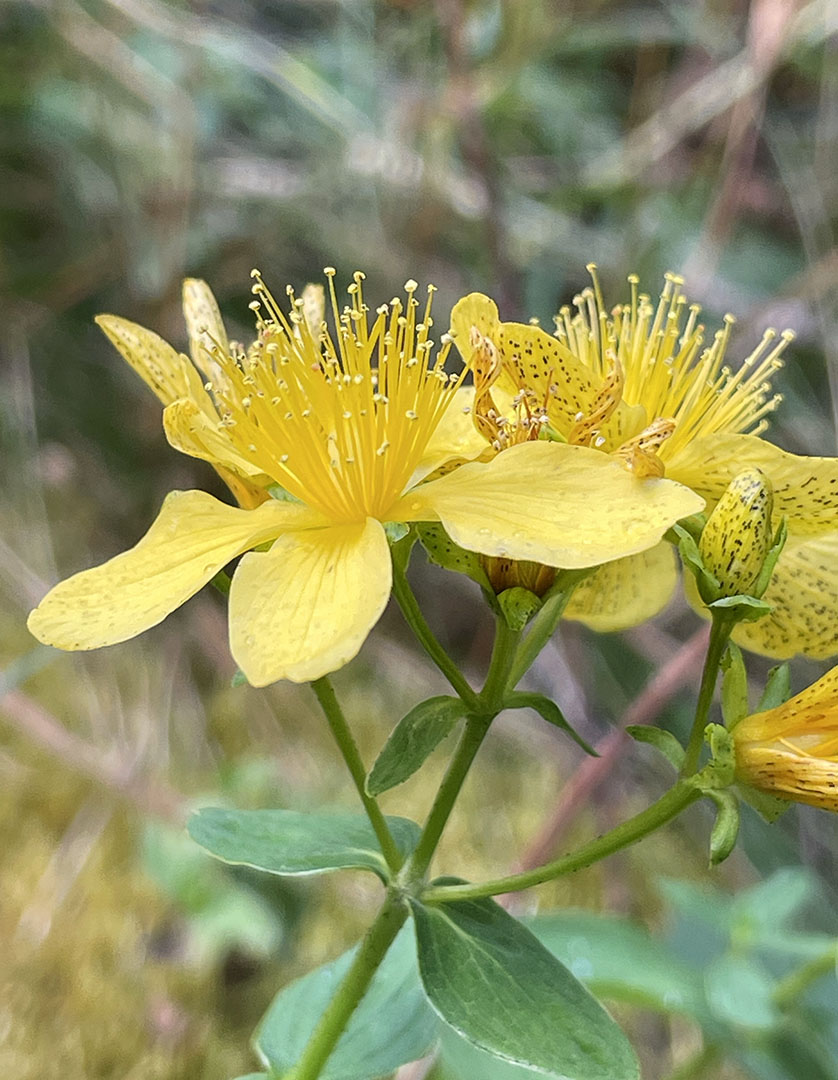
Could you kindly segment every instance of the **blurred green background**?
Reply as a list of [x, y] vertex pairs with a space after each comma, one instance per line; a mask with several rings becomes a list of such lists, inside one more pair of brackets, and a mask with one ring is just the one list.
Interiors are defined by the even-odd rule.
[[[95, 313], [114, 311], [185, 345], [178, 293], [185, 274], [208, 279], [230, 324], [247, 338], [249, 270], [257, 265], [278, 296], [334, 265], [343, 281], [363, 268], [371, 302], [387, 301], [409, 277], [437, 284], [437, 327], [466, 290], [491, 292], [506, 318], [549, 317], [586, 282], [585, 263], [596, 262], [613, 303], [633, 270], [653, 294], [667, 269], [685, 273], [688, 293], [714, 320], [730, 309], [739, 317], [731, 360], [747, 355], [768, 323], [798, 332], [778, 387], [786, 395], [770, 436], [796, 452], [835, 454], [838, 393], [837, 283], [838, 79], [834, 3], [782, 0], [622, 3], [615, 0], [298, 0], [169, 3], [164, 0], [7, 0], [0, 8], [0, 289], [4, 327], [0, 379], [0, 822], [3, 886], [0, 892], [0, 1073], [23, 1080], [223, 1080], [255, 1066], [246, 1039], [279, 985], [336, 953], [356, 936], [378, 900], [375, 888], [351, 873], [294, 887], [225, 873], [186, 844], [179, 826], [189, 804], [223, 799], [240, 806], [354, 804], [307, 687], [231, 688], [222, 599], [207, 591], [142, 639], [87, 657], [36, 649], [23, 620], [49, 584], [136, 541], [170, 488], [200, 486], [223, 495], [211, 470], [166, 446], [157, 402], [92, 324]], [[836, 820], [823, 812], [793, 809], [771, 829], [748, 817], [742, 849], [712, 876], [705, 871], [709, 811], [702, 807], [637, 850], [523, 900], [524, 911], [576, 906], [642, 921], [703, 986], [701, 1008], [643, 991], [597, 968], [597, 941], [637, 971], [636, 941], [605, 922], [552, 931], [569, 961], [590, 944], [577, 973], [608, 996], [639, 1047], [648, 1080], [679, 1075], [776, 1080], [838, 1076], [835, 979], [822, 979], [780, 1006], [772, 987], [836, 933]], [[467, 876], [502, 870], [603, 830], [659, 792], [668, 777], [646, 749], [615, 739], [598, 774], [530, 716], [502, 719], [475, 770], [441, 852]], [[677, 730], [685, 724], [698, 667], [697, 621], [677, 598], [655, 624], [599, 640], [570, 624], [533, 670], [531, 684], [554, 695], [587, 739], [604, 740], [630, 707]], [[370, 762], [396, 717], [442, 685], [410, 644], [396, 612], [389, 612], [356, 661], [336, 679]], [[413, 575], [434, 626], [469, 671], [479, 672], [491, 640], [490, 618], [471, 588], [416, 558]], [[421, 815], [440, 760], [384, 800], [387, 808]], [[761, 952], [799, 902], [798, 943], [781, 955]], [[485, 1064], [458, 1065], [455, 1051], [447, 1068], [469, 1080], [492, 1080]], [[658, 698], [638, 697], [656, 669], [671, 677]], [[725, 893], [759, 886], [765, 885], [731, 914]], [[795, 666], [796, 689], [821, 669]], [[576, 782], [564, 804], [555, 803], [568, 777]]]

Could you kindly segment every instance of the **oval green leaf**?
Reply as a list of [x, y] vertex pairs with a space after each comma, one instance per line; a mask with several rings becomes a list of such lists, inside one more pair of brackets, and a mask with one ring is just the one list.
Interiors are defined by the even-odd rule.
[[420, 703], [408, 712], [396, 725], [375, 762], [366, 781], [366, 789], [370, 795], [375, 796], [405, 781], [418, 770], [438, 744], [448, 735], [457, 722], [464, 714], [464, 703], [458, 698], [447, 696], [436, 696]]
[[489, 899], [426, 906], [413, 901], [421, 978], [430, 1002], [445, 1022], [475, 1045], [504, 1060], [536, 1070], [556, 1080], [636, 1080], [640, 1075], [636, 1057], [624, 1034], [600, 1004], [564, 966], [524, 926]]
[[[243, 865], [279, 875], [306, 875], [346, 868], [372, 871], [385, 881], [389, 879], [388, 868], [374, 832], [365, 816], [347, 813], [305, 813], [289, 810], [263, 810], [241, 811], [218, 808], [203, 808], [190, 818], [187, 828], [193, 840], [215, 857], [232, 864]], [[387, 817], [387, 821], [399, 850], [407, 856], [416, 844], [421, 829], [415, 822], [399, 817]]]
[[[422, 989], [417, 969], [413, 927], [409, 922], [398, 935], [320, 1075], [320, 1080], [371, 1080], [389, 1075], [402, 1065], [427, 1054], [437, 1038], [439, 1025]], [[354, 949], [284, 988], [274, 1000], [256, 1032], [255, 1047], [267, 1066], [280, 1077], [297, 1063], [317, 1023], [354, 958]]]

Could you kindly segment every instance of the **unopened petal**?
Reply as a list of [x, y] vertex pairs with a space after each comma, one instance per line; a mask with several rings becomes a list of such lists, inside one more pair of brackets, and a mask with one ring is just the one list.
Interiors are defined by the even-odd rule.
[[[767, 589], [762, 599], [772, 606], [772, 611], [760, 620], [738, 624], [733, 634], [734, 641], [753, 652], [777, 659], [787, 659], [799, 654], [815, 659], [824, 659], [838, 654], [838, 531], [814, 537], [790, 537], [780, 556]], [[685, 591], [692, 606], [705, 617], [709, 614], [697, 593], [692, 575], [685, 575]]]
[[216, 300], [210, 288], [204, 280], [188, 278], [184, 280], [182, 292], [184, 317], [186, 322], [190, 345], [190, 351], [193, 361], [209, 380], [217, 375], [218, 367], [212, 356], [213, 349], [220, 348], [225, 354], [230, 350], [226, 332]]
[[705, 502], [692, 491], [668, 480], [638, 479], [613, 458], [588, 448], [540, 441], [520, 444], [503, 451], [488, 463], [473, 462], [413, 490], [401, 499], [393, 515], [396, 520], [440, 520], [452, 539], [462, 547], [485, 554], [528, 560], [566, 568], [593, 566], [656, 546], [666, 529], [681, 518], [700, 511]]
[[96, 322], [123, 357], [153, 391], [165, 406], [178, 399], [186, 397], [192, 399], [203, 412], [212, 412], [212, 404], [199, 373], [186, 356], [177, 353], [167, 342], [154, 332], [130, 321], [113, 315], [101, 315], [96, 317]]
[[671, 545], [664, 542], [637, 554], [606, 563], [576, 586], [564, 613], [565, 618], [579, 621], [598, 632], [612, 632], [638, 625], [657, 615], [669, 602], [677, 582], [676, 560]]
[[316, 522], [320, 519], [306, 508], [273, 501], [250, 511], [235, 508], [199, 491], [171, 492], [147, 534], [134, 547], [99, 566], [76, 574], [55, 586], [29, 616], [28, 627], [40, 641], [67, 650], [93, 649], [126, 640], [157, 624], [203, 586], [234, 557], [246, 549], [274, 537], [288, 527], [299, 527], [304, 522]]
[[695, 489], [712, 502], [718, 500], [731, 480], [745, 469], [753, 467], [761, 469], [774, 485], [774, 517], [786, 516], [792, 533], [813, 535], [838, 528], [838, 458], [803, 456], [788, 453], [758, 437], [738, 434], [717, 434], [710, 439], [696, 439], [666, 463], [666, 475]]
[[380, 523], [370, 518], [366, 523], [335, 526], [282, 536], [268, 552], [247, 554], [235, 573], [230, 594], [230, 638], [232, 654], [252, 685], [263, 686], [280, 679], [302, 682], [316, 679], [343, 666], [355, 656], [387, 604], [391, 585], [391, 564], [387, 538]]
[[181, 452], [216, 465], [222, 465], [246, 477], [262, 476], [261, 470], [240, 452], [239, 448], [228, 435], [218, 418], [210, 419], [191, 400], [181, 399], [166, 407], [163, 416], [164, 428], [169, 444]]

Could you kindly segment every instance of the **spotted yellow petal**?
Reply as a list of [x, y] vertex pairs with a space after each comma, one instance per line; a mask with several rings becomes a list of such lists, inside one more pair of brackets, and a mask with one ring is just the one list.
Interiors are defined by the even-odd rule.
[[[733, 633], [734, 640], [743, 647], [760, 654], [779, 659], [789, 658], [799, 653], [814, 659], [824, 659], [838, 654], [838, 531], [815, 537], [790, 537], [778, 561], [763, 600], [772, 606], [772, 612], [757, 621], [740, 624]], [[697, 593], [692, 575], [685, 575], [685, 590], [692, 607], [706, 618], [708, 613]]]
[[607, 563], [577, 585], [565, 610], [565, 618], [579, 621], [598, 632], [616, 631], [641, 624], [659, 613], [670, 599], [677, 582], [676, 561], [671, 545], [661, 543], [641, 553]]
[[712, 502], [716, 501], [733, 478], [747, 468], [760, 468], [774, 484], [774, 517], [787, 516], [790, 530], [797, 535], [814, 534], [838, 528], [838, 458], [803, 456], [788, 453], [756, 436], [737, 434], [717, 434], [712, 437], [691, 442], [671, 460], [666, 462], [666, 475], [695, 489]]
[[316, 679], [343, 666], [354, 657], [386, 606], [391, 586], [391, 563], [387, 540], [381, 523], [371, 518], [364, 524], [337, 525], [282, 536], [268, 552], [245, 555], [235, 573], [230, 594], [230, 650], [251, 684], [262, 687], [279, 679], [301, 682]]
[[212, 357], [213, 348], [219, 348], [225, 353], [230, 350], [227, 335], [215, 297], [205, 281], [198, 279], [185, 279], [182, 291], [184, 317], [186, 322], [190, 345], [190, 353], [195, 364], [208, 379], [215, 379], [220, 369]]
[[211, 400], [205, 389], [200, 375], [188, 358], [178, 353], [163, 339], [153, 332], [123, 318], [111, 315], [101, 315], [96, 318], [96, 322], [127, 362], [143, 379], [165, 406], [181, 398], [190, 398], [207, 416], [213, 413]]
[[93, 649], [129, 639], [160, 622], [211, 579], [233, 557], [252, 546], [275, 537], [286, 528], [320, 522], [319, 517], [306, 508], [272, 500], [254, 510], [243, 510], [223, 503], [201, 491], [176, 491], [168, 495], [154, 524], [136, 546], [97, 567], [79, 573], [56, 585], [29, 616], [28, 627], [40, 641], [67, 650]]
[[246, 477], [262, 476], [261, 470], [240, 452], [240, 448], [229, 437], [226, 430], [217, 417], [210, 419], [190, 399], [181, 399], [167, 406], [163, 414], [164, 429], [169, 443], [176, 449], [188, 455], [207, 461], [216, 466], [220, 464]]
[[481, 336], [490, 338], [498, 351], [504, 370], [504, 376], [499, 385], [507, 390], [526, 388], [532, 391], [538, 400], [548, 404], [550, 420], [565, 435], [574, 424], [579, 413], [588, 414], [595, 396], [596, 390], [591, 374], [563, 343], [537, 325], [499, 321], [497, 307], [487, 296], [475, 293], [463, 298], [456, 304], [451, 317], [451, 334], [465, 361], [470, 363], [472, 351], [470, 337], [473, 326]]
[[618, 461], [593, 449], [541, 441], [520, 444], [503, 451], [488, 463], [472, 462], [412, 490], [397, 503], [393, 513], [394, 520], [440, 520], [452, 539], [462, 547], [485, 554], [533, 561], [566, 568], [593, 566], [653, 547], [672, 523], [701, 509], [705, 503], [693, 491], [667, 480], [637, 479]]

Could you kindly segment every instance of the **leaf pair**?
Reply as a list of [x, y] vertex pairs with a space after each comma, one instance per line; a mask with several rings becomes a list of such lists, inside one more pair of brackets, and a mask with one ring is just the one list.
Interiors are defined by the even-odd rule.
[[[636, 1060], [627, 1039], [603, 1008], [531, 932], [490, 899], [429, 905], [414, 897], [409, 900], [416, 935], [408, 926], [400, 932], [324, 1068], [321, 1080], [373, 1080], [430, 1051], [446, 1026], [483, 1051], [557, 1080], [632, 1080], [639, 1075]], [[308, 815], [286, 810], [242, 811], [204, 808], [190, 819], [191, 836], [219, 859], [280, 874], [308, 874], [343, 868], [364, 869], [387, 880], [387, 868], [370, 825], [360, 816], [336, 813]], [[355, 955], [354, 950], [289, 985], [277, 996], [257, 1032], [256, 1047], [272, 1074], [284, 1075], [296, 1062]], [[386, 819], [400, 850], [408, 855], [419, 835], [418, 825], [404, 818]]]

